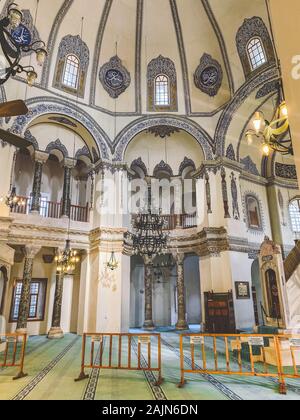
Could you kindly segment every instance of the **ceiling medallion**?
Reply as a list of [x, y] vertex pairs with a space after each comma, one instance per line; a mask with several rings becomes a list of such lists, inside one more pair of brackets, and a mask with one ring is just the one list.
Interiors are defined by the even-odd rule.
[[111, 58], [109, 62], [103, 65], [101, 69], [100, 68], [99, 78], [104, 88], [112, 98], [116, 99], [129, 87], [131, 82], [131, 78], [130, 74], [127, 70], [122, 64], [122, 62], [118, 56], [116, 56]]
[[164, 125], [162, 125], [158, 126], [152, 127], [148, 129], [148, 133], [155, 135], [155, 137], [159, 137], [163, 139], [167, 137], [169, 137], [173, 134], [181, 131], [177, 128], [173, 127]]
[[222, 84], [223, 76], [223, 71], [221, 66], [218, 61], [214, 60], [210, 55], [204, 54], [200, 60], [200, 64], [196, 70], [194, 77], [195, 84], [198, 89], [212, 97], [216, 96]]

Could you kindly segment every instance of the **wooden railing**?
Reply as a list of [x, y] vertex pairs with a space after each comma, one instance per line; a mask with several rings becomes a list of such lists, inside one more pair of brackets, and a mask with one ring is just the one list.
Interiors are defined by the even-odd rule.
[[[62, 206], [60, 202], [42, 201], [40, 208], [40, 215], [45, 218], [52, 218], [57, 219], [61, 218], [61, 212]], [[71, 220], [78, 222], [89, 222], [89, 203], [84, 207], [83, 206], [71, 205], [70, 216]], [[12, 209], [12, 213], [19, 214], [23, 214], [25, 215], [30, 213], [30, 207], [31, 199], [28, 197], [18, 197], [21, 204], [15, 205]]]

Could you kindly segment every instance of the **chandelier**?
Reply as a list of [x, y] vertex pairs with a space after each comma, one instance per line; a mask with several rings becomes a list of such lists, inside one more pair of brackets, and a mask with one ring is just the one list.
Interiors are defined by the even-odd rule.
[[112, 271], [118, 270], [117, 269], [119, 266], [119, 264], [115, 256], [115, 252], [112, 252], [111, 255], [111, 257], [108, 263], [107, 264], [108, 269]]
[[249, 145], [252, 144], [252, 137], [255, 136], [263, 139], [262, 144], [262, 151], [265, 156], [269, 156], [271, 150], [279, 153], [283, 155], [293, 155], [292, 139], [286, 140], [283, 139], [289, 128], [288, 110], [285, 102], [282, 100], [276, 111], [275, 118], [270, 122], [265, 118], [263, 112], [257, 111], [253, 123], [253, 128], [247, 131], [246, 135]]
[[27, 66], [23, 67], [20, 63], [23, 54], [34, 52], [36, 55], [37, 64], [41, 66], [43, 65], [47, 56], [47, 50], [44, 42], [39, 40], [32, 43], [32, 37], [30, 31], [23, 23], [23, 14], [16, 3], [13, 3], [8, 6], [7, 12], [7, 16], [0, 21], [0, 42], [3, 53], [7, 62], [8, 66], [0, 69], [0, 85], [3, 85], [10, 78], [22, 73], [26, 73], [28, 85], [32, 86], [35, 82], [38, 76], [33, 66]]
[[135, 255], [146, 256], [152, 257], [166, 253], [168, 242], [168, 235], [165, 231], [166, 221], [161, 215], [161, 210], [157, 213], [152, 211], [151, 207], [151, 187], [149, 183], [148, 188], [148, 207], [146, 211], [135, 216], [134, 215], [133, 221], [132, 232], [127, 234], [132, 243], [133, 251]]
[[76, 250], [72, 250], [70, 245], [70, 241], [69, 239], [66, 241], [66, 245], [64, 250], [56, 255], [55, 260], [57, 264], [57, 273], [63, 275], [71, 274], [75, 269], [77, 264], [80, 260]]

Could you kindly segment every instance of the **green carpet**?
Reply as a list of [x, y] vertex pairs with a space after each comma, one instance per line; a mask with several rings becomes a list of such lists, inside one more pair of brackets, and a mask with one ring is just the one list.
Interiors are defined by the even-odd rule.
[[[300, 400], [300, 380], [294, 381], [288, 381], [290, 388], [287, 396], [279, 395], [276, 380], [252, 377], [207, 376], [191, 374], [186, 376], [187, 382], [186, 386], [181, 389], [177, 387], [180, 379], [179, 338], [177, 333], [165, 331], [162, 335], [162, 351], [164, 383], [158, 387], [156, 383], [156, 374], [135, 371], [101, 370], [86, 371], [90, 374], [89, 379], [81, 382], [74, 382], [80, 372], [81, 338], [74, 335], [66, 335], [65, 339], [51, 341], [44, 337], [29, 338], [26, 354], [25, 371], [29, 376], [18, 381], [13, 381], [12, 377], [18, 372], [16, 368], [7, 368], [0, 370], [0, 400], [112, 400], [176, 400], [180, 401], [193, 400]], [[218, 343], [220, 366], [225, 366], [225, 347]], [[184, 346], [187, 366], [190, 362], [189, 343], [186, 339]], [[122, 363], [127, 362], [127, 343], [123, 343]], [[207, 348], [208, 364], [213, 363], [213, 354], [208, 343]], [[136, 360], [137, 344], [135, 340], [132, 346], [132, 361]], [[109, 360], [107, 341], [103, 353], [103, 360]], [[118, 343], [114, 342], [113, 360], [117, 363], [116, 356]], [[238, 367], [233, 354], [231, 354], [232, 367]], [[201, 353], [197, 354], [197, 363], [202, 367]], [[146, 366], [147, 360], [146, 347], [142, 353]], [[99, 352], [95, 351], [95, 361], [99, 360]], [[154, 348], [153, 355], [153, 362], [157, 354]]]

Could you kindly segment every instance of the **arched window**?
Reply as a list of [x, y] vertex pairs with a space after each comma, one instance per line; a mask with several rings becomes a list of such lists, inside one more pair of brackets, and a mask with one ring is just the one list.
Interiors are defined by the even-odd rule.
[[292, 225], [292, 229], [294, 233], [300, 233], [300, 198], [297, 198], [290, 202], [289, 209], [290, 216]]
[[160, 55], [160, 56], [152, 60], [148, 65], [147, 71], [148, 111], [153, 112], [173, 112], [178, 111], [177, 84], [177, 76], [175, 64], [171, 59], [164, 57]]
[[260, 210], [260, 206], [258, 201], [255, 196], [250, 195], [246, 197], [246, 202], [248, 221], [248, 225], [250, 229], [261, 229], [262, 227], [261, 217]]
[[252, 70], [255, 70], [267, 62], [266, 56], [264, 50], [263, 45], [260, 39], [258, 38], [253, 38], [248, 44], [247, 49], [250, 62]]
[[170, 97], [169, 80], [167, 76], [165, 75], [160, 75], [156, 77], [155, 82], [155, 105], [158, 106], [169, 106], [170, 104]]
[[73, 89], [77, 89], [78, 85], [80, 62], [78, 58], [74, 55], [68, 55], [66, 59], [65, 67], [63, 75], [63, 85], [64, 85]]
[[61, 40], [58, 51], [56, 66], [54, 77], [53, 86], [58, 89], [81, 98], [84, 98], [86, 81], [88, 70], [90, 57], [89, 50], [85, 42], [83, 42], [79, 35], [76, 36], [68, 35]]

